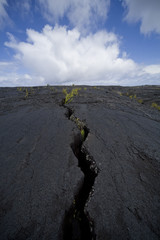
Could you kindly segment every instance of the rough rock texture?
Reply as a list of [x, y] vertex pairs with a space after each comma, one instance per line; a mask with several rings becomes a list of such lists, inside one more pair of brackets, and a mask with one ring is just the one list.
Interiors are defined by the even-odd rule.
[[[0, 239], [14, 239], [18, 240], [25, 239], [62, 239], [62, 224], [65, 212], [70, 206], [74, 199], [74, 195], [79, 185], [83, 175], [77, 165], [77, 161], [70, 148], [69, 144], [72, 140], [72, 132], [73, 126], [72, 122], [68, 121], [65, 116], [65, 110], [55, 103], [55, 100], [51, 98], [47, 101], [47, 95], [41, 95], [42, 99], [32, 99], [28, 97], [25, 101], [18, 96], [12, 95], [16, 92], [9, 90], [4, 100], [5, 108], [2, 112], [0, 118], [0, 146], [1, 151], [0, 168]], [[14, 97], [13, 100], [9, 98]]]
[[[160, 111], [150, 105], [154, 103], [160, 104], [160, 86], [145, 86], [132, 88], [112, 87], [81, 87], [79, 94], [67, 105], [77, 118], [81, 120], [90, 131], [83, 145], [95, 162], [99, 172], [94, 184], [94, 193], [90, 194], [85, 210], [94, 221], [94, 232], [97, 240], [118, 239], [160, 239]], [[25, 92], [14, 89], [0, 89], [1, 104], [0, 127], [0, 141], [1, 149], [0, 172], [0, 239], [62, 239], [65, 212], [70, 208], [83, 176], [70, 146], [74, 133], [77, 129], [75, 124], [65, 116], [66, 109], [60, 104], [63, 98], [62, 87], [29, 89], [28, 97]], [[72, 87], [67, 87], [69, 92]]]

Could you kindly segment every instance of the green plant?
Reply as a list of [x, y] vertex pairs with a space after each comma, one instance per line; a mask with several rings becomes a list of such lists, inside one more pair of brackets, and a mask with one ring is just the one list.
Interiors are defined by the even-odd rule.
[[29, 94], [27, 87], [26, 89], [26, 93], [25, 98], [27, 98]]
[[18, 90], [16, 91], [22, 91], [22, 87], [20, 87], [16, 89]]
[[81, 129], [81, 134], [83, 142], [85, 139], [85, 130], [83, 129]]
[[30, 93], [34, 94], [35, 92], [33, 87], [30, 87]]
[[141, 99], [137, 99], [137, 100], [141, 105], [143, 102], [143, 100]]
[[116, 92], [121, 96], [123, 96], [122, 92], [118, 91]]
[[160, 107], [157, 103], [153, 102], [151, 106], [154, 108], [155, 108], [160, 111]]
[[68, 94], [66, 89], [64, 89], [62, 90], [64, 95], [65, 95], [65, 104], [70, 103], [73, 99], [74, 96], [78, 95], [78, 91], [82, 89], [80, 88], [73, 88]]
[[133, 95], [130, 95], [129, 98], [132, 99], [133, 99]]
[[[80, 131], [82, 130], [83, 130], [84, 130], [85, 126], [85, 124], [78, 118], [73, 115], [72, 114], [70, 118], [74, 123], [75, 121], [75, 123]], [[81, 135], [85, 134], [85, 130], [84, 132], [82, 131], [81, 133]]]
[[67, 95], [67, 91], [64, 87], [62, 91], [64, 95]]
[[50, 90], [53, 91], [54, 91], [54, 87], [50, 87]]
[[78, 128], [81, 130], [84, 128], [84, 124], [79, 118], [75, 118], [75, 122]]

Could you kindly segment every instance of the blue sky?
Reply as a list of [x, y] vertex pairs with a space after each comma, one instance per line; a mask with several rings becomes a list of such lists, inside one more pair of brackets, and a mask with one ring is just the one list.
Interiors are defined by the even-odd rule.
[[0, 0], [0, 86], [23, 86], [44, 85], [48, 84], [55, 85], [67, 84], [108, 85], [129, 85], [160, 84], [160, 1], [158, 0], [53, 0]]

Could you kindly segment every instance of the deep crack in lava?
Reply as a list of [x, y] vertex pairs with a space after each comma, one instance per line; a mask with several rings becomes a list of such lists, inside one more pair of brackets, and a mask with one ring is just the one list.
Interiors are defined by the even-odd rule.
[[[85, 211], [85, 206], [92, 193], [95, 179], [97, 176], [99, 170], [94, 160], [90, 155], [86, 148], [85, 148], [83, 144], [87, 137], [89, 132], [89, 130], [83, 123], [81, 127], [83, 126], [83, 137], [80, 131], [75, 137], [73, 141], [70, 146], [74, 154], [78, 160], [78, 165], [81, 169], [84, 174], [83, 182], [76, 195], [74, 201], [71, 206], [69, 210], [65, 214], [63, 225], [63, 240], [95, 240], [96, 236], [94, 230], [94, 221], [90, 218], [89, 213]], [[73, 115], [73, 110], [63, 104], [61, 105], [67, 109], [66, 117], [76, 123], [77, 127], [80, 128], [77, 122], [77, 118]], [[81, 124], [83, 122], [78, 119]]]

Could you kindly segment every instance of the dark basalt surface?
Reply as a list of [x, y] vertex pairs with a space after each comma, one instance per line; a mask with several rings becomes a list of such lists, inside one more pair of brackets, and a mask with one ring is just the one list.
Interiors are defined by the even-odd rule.
[[[77, 87], [52, 87], [48, 86], [24, 89], [10, 88], [0, 88], [0, 203], [0, 239], [58, 239], [84, 239], [95, 239], [99, 240], [118, 239], [160, 239], [160, 111], [154, 107], [153, 102], [160, 106], [160, 86], [124, 87], [96, 87], [82, 86], [78, 93], [69, 104], [64, 104], [63, 88], [66, 88], [68, 92]], [[79, 123], [85, 128], [85, 138], [80, 135]]]

